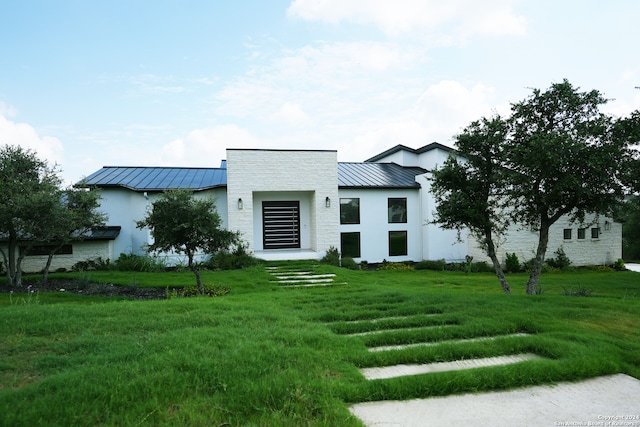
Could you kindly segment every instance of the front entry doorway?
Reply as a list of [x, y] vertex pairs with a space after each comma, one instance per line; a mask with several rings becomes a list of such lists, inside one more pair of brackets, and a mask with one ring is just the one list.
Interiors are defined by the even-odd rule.
[[262, 201], [263, 237], [263, 250], [276, 249], [298, 249], [301, 247], [300, 238], [300, 201]]

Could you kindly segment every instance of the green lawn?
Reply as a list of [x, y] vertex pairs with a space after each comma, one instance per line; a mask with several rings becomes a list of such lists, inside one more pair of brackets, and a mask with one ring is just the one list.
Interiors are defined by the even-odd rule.
[[[315, 288], [288, 288], [277, 285], [262, 267], [230, 272], [204, 272], [204, 283], [230, 287], [232, 292], [224, 297], [138, 301], [57, 293], [34, 296], [0, 293], [0, 426], [69, 425], [134, 426], [138, 425], [243, 426], [361, 425], [347, 410], [350, 403], [374, 400], [415, 398], [574, 380], [622, 372], [640, 379], [640, 272], [596, 272], [550, 273], [542, 276], [543, 295], [525, 296], [526, 275], [508, 275], [514, 294], [504, 296], [494, 275], [423, 271], [353, 271], [320, 265], [316, 271], [337, 273], [338, 286]], [[407, 363], [425, 363], [520, 353], [536, 353], [540, 359], [507, 366], [370, 381], [365, 380], [357, 368]], [[145, 273], [91, 272], [89, 280], [127, 285], [165, 287], [191, 285], [194, 280], [191, 273]], [[529, 334], [490, 341], [457, 343], [372, 353], [366, 347], [506, 335], [514, 333]], [[590, 290], [591, 297], [564, 296], [567, 290]], [[351, 333], [379, 330], [377, 334], [349, 337]], [[51, 275], [86, 280], [88, 276]]]

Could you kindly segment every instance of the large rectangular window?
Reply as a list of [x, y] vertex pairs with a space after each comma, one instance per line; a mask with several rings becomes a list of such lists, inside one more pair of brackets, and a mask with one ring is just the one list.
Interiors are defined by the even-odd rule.
[[407, 223], [407, 198], [388, 198], [388, 223]]
[[360, 224], [360, 215], [359, 198], [340, 198], [340, 224]]
[[360, 258], [361, 254], [360, 237], [360, 232], [348, 232], [346, 233], [341, 233], [341, 253], [343, 257]]
[[389, 256], [405, 256], [408, 254], [407, 235], [407, 231], [389, 231]]

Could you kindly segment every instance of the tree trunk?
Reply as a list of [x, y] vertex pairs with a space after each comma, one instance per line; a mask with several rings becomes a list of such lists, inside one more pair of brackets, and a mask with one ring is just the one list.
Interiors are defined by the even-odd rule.
[[190, 269], [194, 274], [195, 275], [198, 288], [200, 294], [204, 296], [204, 287], [201, 280], [199, 269], [193, 262], [193, 258], [194, 254], [189, 251], [187, 252], [188, 260], [188, 265]]
[[42, 277], [42, 283], [47, 283], [48, 279], [48, 275], [52, 261], [54, 254], [54, 252], [50, 252], [48, 256], [47, 261], [43, 270]]
[[496, 254], [495, 247], [492, 237], [491, 231], [487, 230], [485, 233], [485, 237], [487, 246], [487, 253], [491, 260], [495, 269], [495, 273], [500, 282], [500, 283], [505, 294], [510, 294], [511, 290], [500, 263], [498, 259]]
[[541, 272], [542, 266], [544, 262], [549, 238], [549, 232], [550, 224], [546, 221], [541, 221], [537, 251], [526, 287], [526, 293], [529, 295], [535, 295]]
[[10, 229], [9, 233], [8, 250], [8, 262], [6, 266], [7, 272], [8, 283], [9, 287], [21, 286], [20, 277], [16, 277], [16, 261], [17, 241], [17, 237], [14, 231]]

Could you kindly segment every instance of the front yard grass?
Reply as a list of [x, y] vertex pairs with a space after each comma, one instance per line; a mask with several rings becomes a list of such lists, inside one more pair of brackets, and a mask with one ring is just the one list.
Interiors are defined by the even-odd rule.
[[[356, 271], [320, 266], [321, 272], [333, 272], [344, 285], [312, 288], [281, 288], [262, 267], [230, 272], [203, 272], [204, 283], [229, 287], [232, 292], [224, 297], [137, 301], [80, 296], [67, 293], [39, 294], [37, 300], [26, 295], [0, 293], [0, 425], [154, 425], [357, 426], [361, 423], [349, 414], [348, 405], [355, 402], [423, 397], [569, 381], [622, 372], [640, 379], [640, 272], [594, 272], [550, 273], [542, 276], [543, 295], [525, 296], [526, 275], [508, 275], [514, 294], [504, 296], [494, 275], [423, 271]], [[408, 363], [425, 363], [496, 356], [531, 352], [542, 358], [508, 366], [368, 381], [359, 373], [358, 368]], [[90, 272], [90, 280], [127, 286], [178, 287], [192, 285], [195, 279], [191, 273], [148, 273]], [[420, 342], [445, 342], [439, 345], [384, 352], [368, 352], [368, 347]], [[528, 334], [487, 341], [457, 343], [451, 340], [514, 334]], [[563, 289], [571, 287], [591, 289], [591, 297], [564, 296]], [[73, 279], [83, 273], [51, 276]], [[375, 330], [369, 335], [350, 335]]]

